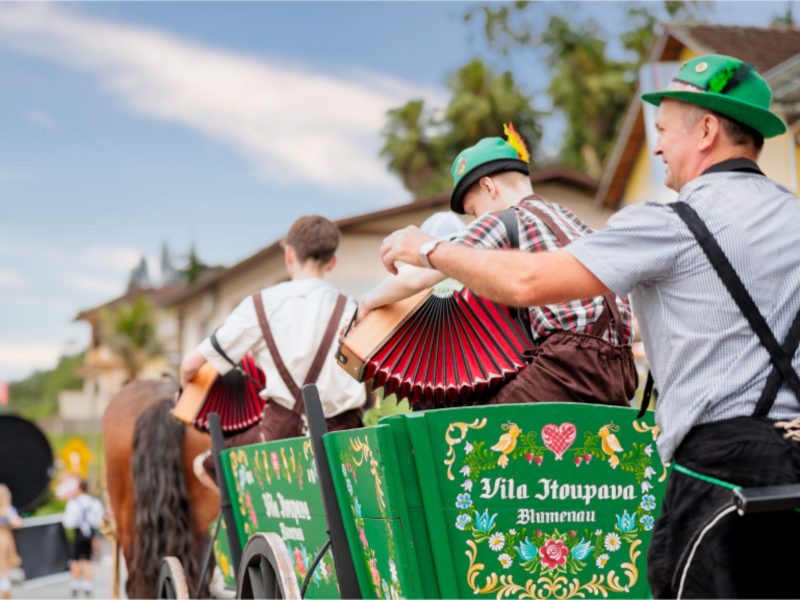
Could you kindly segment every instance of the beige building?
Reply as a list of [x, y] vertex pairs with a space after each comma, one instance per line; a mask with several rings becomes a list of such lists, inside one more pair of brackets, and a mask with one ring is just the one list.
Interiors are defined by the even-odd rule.
[[[183, 354], [196, 347], [231, 311], [242, 299], [258, 289], [278, 283], [287, 277], [283, 262], [283, 253], [278, 239], [258, 252], [231, 267], [179, 291], [166, 300], [164, 306], [174, 313], [177, 319], [179, 335], [178, 347]], [[387, 274], [379, 259], [379, 247], [385, 235], [410, 224], [419, 225], [433, 213], [449, 209], [449, 193], [435, 196], [383, 210], [363, 214], [337, 221], [342, 235], [337, 264], [329, 279], [343, 292], [358, 298], [380, 281]], [[537, 193], [569, 207], [594, 227], [601, 226], [612, 212], [595, 206], [594, 199], [597, 184], [593, 179], [581, 173], [563, 168], [550, 168], [533, 173], [532, 178]]]

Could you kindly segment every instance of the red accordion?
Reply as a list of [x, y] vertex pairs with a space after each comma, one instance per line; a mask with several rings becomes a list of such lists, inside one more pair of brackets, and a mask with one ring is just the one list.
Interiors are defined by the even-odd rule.
[[407, 398], [414, 409], [434, 408], [472, 404], [484, 397], [486, 391], [510, 379], [527, 366], [532, 345], [527, 333], [508, 307], [487, 300], [466, 289], [450, 295], [438, 296], [427, 290], [400, 302], [371, 311], [359, 326], [347, 333], [336, 356], [340, 365], [359, 381], [372, 380], [374, 387], [383, 387], [387, 395], [393, 393], [400, 399]]
[[259, 394], [266, 384], [265, 375], [257, 366], [252, 356], [247, 354], [236, 367], [221, 377], [210, 363], [204, 364], [193, 379], [184, 388], [172, 413], [177, 418], [185, 423], [194, 425], [200, 431], [208, 431], [208, 415], [214, 411], [219, 415], [223, 432], [232, 433], [246, 429], [259, 421], [266, 402]]

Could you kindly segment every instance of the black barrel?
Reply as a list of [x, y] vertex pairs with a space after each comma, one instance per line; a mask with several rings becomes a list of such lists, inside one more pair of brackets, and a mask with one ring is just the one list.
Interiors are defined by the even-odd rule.
[[2, 414], [0, 418], [0, 483], [6, 484], [11, 489], [13, 505], [21, 512], [31, 512], [46, 500], [53, 467], [53, 455], [51, 447], [45, 435], [34, 423], [15, 415]]

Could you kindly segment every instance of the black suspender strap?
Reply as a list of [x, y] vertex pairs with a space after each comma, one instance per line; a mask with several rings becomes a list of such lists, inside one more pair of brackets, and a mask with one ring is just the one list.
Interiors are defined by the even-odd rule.
[[520, 249], [520, 243], [518, 221], [516, 214], [513, 208], [509, 208], [505, 210], [495, 213], [505, 226], [510, 242], [511, 249]]
[[[800, 342], [800, 312], [795, 319], [790, 332], [783, 346], [778, 343], [772, 331], [733, 267], [715, 239], [695, 210], [685, 202], [676, 202], [669, 205], [687, 225], [706, 255], [725, 286], [747, 320], [762, 345], [768, 352], [774, 367], [756, 410], [766, 416], [773, 403], [782, 379], [786, 382], [800, 402], [800, 378], [792, 365], [792, 358]], [[774, 390], [770, 399], [766, 394], [768, 388]]]
[[647, 378], [641, 402], [639, 411], [637, 415], [637, 419], [643, 418], [650, 404], [651, 396], [655, 395], [656, 399], [658, 396], [658, 392], [654, 388], [654, 380], [652, 376], [652, 372], [648, 370]]

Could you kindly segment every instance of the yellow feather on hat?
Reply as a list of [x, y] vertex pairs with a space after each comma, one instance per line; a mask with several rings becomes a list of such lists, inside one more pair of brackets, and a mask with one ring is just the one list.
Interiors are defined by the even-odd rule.
[[526, 163], [529, 163], [530, 159], [529, 152], [522, 137], [516, 130], [512, 122], [507, 123], [502, 126], [507, 139], [506, 140], [509, 145], [516, 150], [520, 159]]

